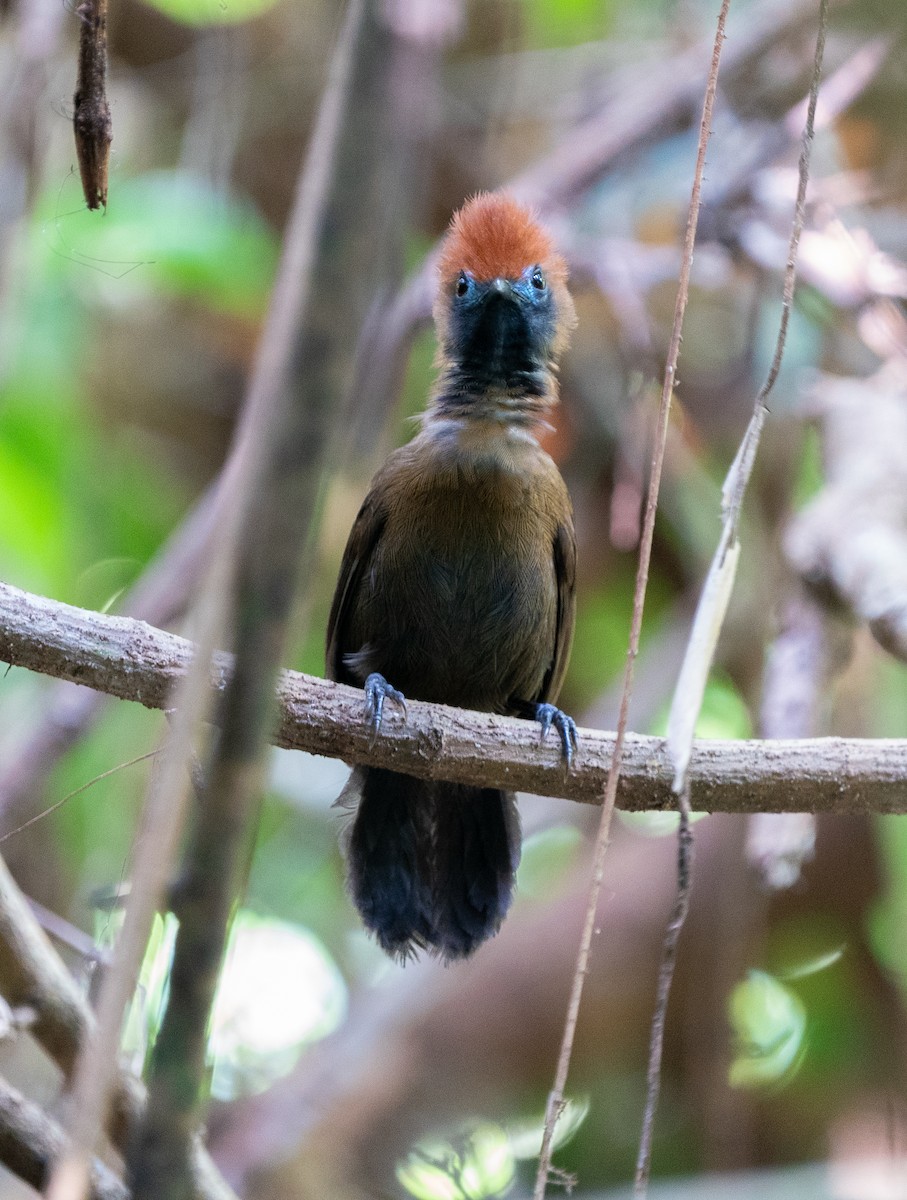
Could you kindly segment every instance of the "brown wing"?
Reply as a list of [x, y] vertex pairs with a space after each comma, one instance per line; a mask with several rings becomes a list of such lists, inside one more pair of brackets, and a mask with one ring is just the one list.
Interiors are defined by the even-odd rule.
[[386, 518], [373, 490], [367, 496], [352, 527], [342, 561], [328, 622], [326, 640], [326, 672], [328, 677], [336, 681], [355, 685], [359, 682], [353, 678], [343, 662], [343, 655], [359, 649], [348, 644], [347, 632], [350, 615], [350, 606], [357, 592], [363, 576], [368, 569], [373, 552], [383, 530]]
[[540, 702], [556, 703], [568, 664], [572, 644], [575, 621], [576, 542], [572, 518], [568, 516], [568, 520], [557, 528], [553, 544], [553, 559], [557, 588], [557, 613], [554, 651], [551, 664], [542, 684], [538, 698]]

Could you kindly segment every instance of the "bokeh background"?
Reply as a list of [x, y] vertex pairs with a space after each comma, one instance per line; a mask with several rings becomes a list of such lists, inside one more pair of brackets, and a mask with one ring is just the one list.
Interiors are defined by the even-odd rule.
[[[155, 563], [209, 494], [231, 444], [280, 251], [282, 233], [342, 14], [331, 0], [109, 0], [113, 139], [108, 211], [89, 214], [82, 199], [70, 128], [79, 17], [65, 0], [5, 0], [0, 22], [0, 579], [84, 608], [132, 612], [181, 631], [202, 547]], [[626, 645], [641, 511], [717, 4], [694, 0], [384, 0], [373, 5], [370, 51], [359, 76], [362, 144], [348, 148], [348, 201], [361, 229], [360, 311], [337, 415], [344, 425], [318, 507], [318, 569], [306, 583], [291, 666], [321, 675], [325, 619], [346, 535], [371, 474], [391, 447], [407, 439], [431, 385], [430, 253], [454, 209], [475, 190], [508, 186], [536, 204], [569, 258], [580, 323], [562, 371], [562, 404], [547, 443], [574, 495], [579, 542], [578, 633], [561, 704], [587, 725], [613, 728]], [[296, 753], [275, 752], [247, 891], [238, 914], [210, 1041], [213, 1067], [209, 1145], [228, 1178], [248, 1198], [475, 1200], [529, 1189], [582, 918], [595, 814], [563, 802], [525, 798], [526, 843], [515, 907], [501, 934], [464, 966], [390, 965], [362, 933], [344, 890], [334, 801], [346, 768]], [[907, 9], [877, 0], [833, 3], [796, 310], [742, 527], [743, 561], [699, 728], [703, 736], [907, 736], [907, 470], [907, 264]], [[760, 1195], [890, 1200], [907, 1196], [907, 973], [907, 817], [770, 820], [715, 815], [697, 822], [696, 885], [670, 1010], [654, 1169], [669, 1196]], [[773, 350], [819, 0], [734, 0], [710, 154], [630, 728], [661, 733], [697, 595], [719, 532], [720, 489]], [[53, 812], [3, 842], [2, 852], [74, 970], [91, 991], [116, 935], [149, 761], [123, 766], [158, 746], [164, 718], [11, 669], [0, 680], [0, 837], [63, 800]], [[626, 1187], [636, 1158], [658, 953], [676, 882], [671, 819], [634, 816], [616, 827], [556, 1161], [586, 1197]], [[139, 1068], [157, 1029], [173, 927], [160, 916], [124, 1039]], [[23, 1036], [0, 1045], [0, 1072], [55, 1111], [60, 1079]], [[866, 530], [880, 535], [873, 571], [894, 582], [894, 621], [872, 626], [853, 547]], [[4, 1174], [0, 1196], [33, 1194]]]

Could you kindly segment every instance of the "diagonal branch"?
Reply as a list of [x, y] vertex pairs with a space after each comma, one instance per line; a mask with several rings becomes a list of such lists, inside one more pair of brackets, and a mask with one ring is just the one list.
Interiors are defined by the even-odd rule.
[[[24, 1096], [4, 1080], [0, 1078], [0, 1161], [20, 1178], [37, 1190], [45, 1185], [49, 1168], [65, 1146], [65, 1136], [60, 1126], [47, 1115], [40, 1106]], [[125, 1186], [106, 1165], [95, 1159], [90, 1168], [89, 1200], [128, 1200], [129, 1194]]]
[[[412, 701], [405, 728], [390, 720], [374, 745], [362, 718], [362, 696], [357, 690], [287, 670], [277, 684], [279, 715], [273, 741], [277, 745], [392, 769], [418, 776], [530, 791], [598, 805], [614, 748], [614, 734], [582, 730], [578, 762], [566, 777], [554, 746], [539, 746], [536, 723]], [[697, 741], [692, 757], [692, 806], [703, 811], [764, 812], [776, 811], [907, 812], [907, 740], [826, 738], [782, 741]], [[61, 678], [155, 709], [167, 709], [172, 687], [187, 671], [194, 651], [191, 642], [135, 620], [91, 612], [0, 584], [0, 661]], [[628, 735], [617, 802], [627, 810], [673, 808], [672, 772], [663, 738]], [[216, 658], [210, 686], [220, 692], [230, 677], [232, 660], [226, 653]]]
[[[29, 1031], [67, 1076], [71, 1074], [81, 1046], [95, 1029], [95, 1017], [81, 991], [46, 936], [4, 862], [0, 858], [0, 990], [9, 1005], [28, 1007], [35, 1013]], [[30, 1183], [43, 1182], [45, 1169], [65, 1143], [63, 1132], [32, 1104], [0, 1080], [0, 1161]], [[123, 1149], [145, 1104], [144, 1087], [131, 1073], [121, 1070], [116, 1084], [110, 1133], [114, 1144]], [[232, 1193], [199, 1143], [193, 1153], [195, 1200], [230, 1200]], [[126, 1196], [126, 1188], [93, 1165], [90, 1178], [92, 1197]]]

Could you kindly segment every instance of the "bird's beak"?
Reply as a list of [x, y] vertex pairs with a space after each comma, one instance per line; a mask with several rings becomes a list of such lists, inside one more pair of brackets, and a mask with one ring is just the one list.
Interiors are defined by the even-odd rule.
[[510, 281], [501, 277], [492, 280], [489, 286], [491, 293], [509, 297], [513, 294], [513, 286]]

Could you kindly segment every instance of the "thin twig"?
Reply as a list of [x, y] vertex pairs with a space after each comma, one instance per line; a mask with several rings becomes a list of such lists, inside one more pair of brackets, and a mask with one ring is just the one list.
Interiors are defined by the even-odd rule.
[[[29, 901], [23, 895], [0, 858], [0, 989], [7, 1002], [14, 1006], [28, 1006], [36, 1016], [28, 1030], [67, 1076], [71, 1074], [81, 1047], [91, 1035], [95, 1025], [94, 1015], [83, 992], [68, 971], [42, 929]], [[123, 1069], [118, 1075], [109, 1132], [114, 1144], [123, 1149], [145, 1101], [143, 1085], [131, 1074]], [[232, 1195], [202, 1146], [197, 1143], [194, 1149], [196, 1189], [195, 1200], [224, 1200]], [[0, 1141], [3, 1136], [4, 1117], [0, 1112]]]
[[110, 1093], [116, 1079], [120, 1037], [126, 1007], [134, 993], [154, 916], [161, 906], [187, 809], [187, 774], [184, 766], [189, 760], [197, 727], [210, 702], [209, 665], [223, 626], [224, 573], [231, 549], [230, 528], [211, 568], [211, 580], [199, 620], [200, 636], [191, 665], [164, 705], [186, 715], [172, 730], [159, 759], [159, 771], [153, 773], [134, 855], [131, 889], [111, 968], [104, 974], [99, 995], [97, 1025], [82, 1044], [76, 1068], [70, 1105], [68, 1149], [55, 1167], [47, 1191], [48, 1200], [81, 1200], [86, 1191], [90, 1158], [107, 1113]]
[[347, 260], [338, 251], [344, 232], [338, 209], [351, 213], [350, 188], [337, 189], [335, 177], [351, 109], [354, 73], [362, 53], [367, 7], [363, 0], [352, 0], [339, 38], [285, 238], [283, 256], [250, 388], [245, 439], [249, 468], [241, 495], [235, 564], [226, 583], [233, 608], [234, 669], [219, 702], [220, 733], [213, 740], [194, 828], [174, 902], [178, 925], [166, 1010], [151, 1058], [147, 1113], [127, 1160], [135, 1200], [183, 1200], [193, 1193], [191, 1150], [205, 1101], [208, 1025], [233, 907], [244, 883], [274, 710], [276, 678], [284, 652], [303, 552], [340, 399], [336, 369], [348, 347], [337, 353], [321, 323], [331, 308], [325, 297], [350, 309], [351, 279], [342, 272]]
[[[0, 1160], [6, 1168], [37, 1190], [45, 1185], [50, 1166], [65, 1146], [65, 1136], [60, 1126], [47, 1115], [41, 1107], [21, 1094], [5, 1080], [0, 1077]], [[101, 1161], [95, 1160], [90, 1166], [89, 1200], [129, 1200], [129, 1194], [124, 1184]]]
[[611, 821], [616, 800], [627, 728], [634, 664], [638, 652], [660, 482], [690, 278], [706, 152], [710, 131], [725, 26], [730, 0], [722, 0], [703, 105], [697, 157], [687, 223], [673, 325], [664, 379], [641, 542], [623, 690], [613, 754], [602, 805], [602, 813], [595, 847], [593, 875], [554, 1083], [549, 1099], [533, 1199], [543, 1200], [550, 1170], [554, 1131], [565, 1102], [564, 1095], [584, 982], [586, 976], [604, 870], [604, 860], [609, 842]]
[[680, 798], [678, 840], [678, 887], [674, 906], [666, 929], [656, 991], [656, 999], [652, 1022], [647, 1077], [646, 1099], [634, 1183], [634, 1195], [644, 1197], [647, 1191], [651, 1162], [652, 1143], [661, 1082], [661, 1065], [668, 1004], [677, 958], [679, 940], [689, 907], [692, 882], [693, 842], [690, 820], [691, 812], [689, 785]]
[[96, 784], [128, 767], [138, 764], [156, 756], [160, 750], [153, 750], [144, 753], [132, 759], [121, 763], [95, 776], [90, 780], [71, 791], [57, 801], [17, 827], [0, 835], [0, 845], [8, 839], [21, 833], [36, 823], [51, 815], [75, 797], [92, 787]]
[[805, 219], [805, 200], [809, 177], [809, 164], [827, 28], [828, 0], [820, 0], [818, 34], [799, 164], [798, 189], [783, 288], [781, 320], [773, 358], [766, 379], [755, 400], [753, 416], [723, 487], [723, 532], [706, 579], [669, 716], [669, 745], [675, 768], [674, 790], [680, 799], [681, 813], [678, 894], [675, 910], [665, 936], [651, 1035], [646, 1107], [635, 1180], [635, 1196], [646, 1196], [650, 1169], [653, 1129], [659, 1095], [664, 1028], [679, 938], [688, 907], [690, 836], [688, 820], [683, 820], [690, 803], [689, 769], [695, 729], [716, 645], [732, 591], [740, 547], [736, 532], [745, 491], [752, 471], [762, 429], [768, 412], [767, 401], [780, 371], [795, 288], [797, 251]]
[[723, 514], [725, 522], [727, 549], [736, 537], [736, 529], [744, 496], [754, 463], [763, 425], [768, 413], [767, 400], [773, 389], [782, 363], [796, 284], [798, 247], [805, 222], [806, 196], [809, 179], [809, 169], [827, 28], [829, 0], [820, 0], [819, 24], [806, 118], [798, 164], [798, 185], [783, 285], [780, 323], [773, 356], [766, 379], [756, 397], [752, 419], [728, 475], [723, 491]]

